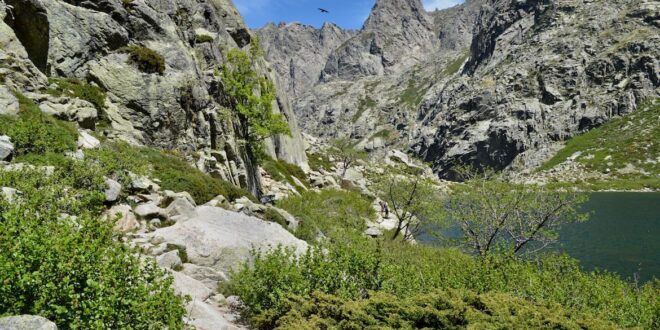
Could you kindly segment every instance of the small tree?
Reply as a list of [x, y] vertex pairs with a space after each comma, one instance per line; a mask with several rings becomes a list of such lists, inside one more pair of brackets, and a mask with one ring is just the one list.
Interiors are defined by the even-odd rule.
[[376, 183], [376, 188], [381, 198], [387, 203], [392, 215], [397, 219], [397, 225], [391, 239], [394, 240], [402, 234], [405, 241], [411, 239], [422, 230], [429, 226], [441, 226], [444, 222], [446, 218], [443, 208], [441, 195], [431, 181], [417, 176], [413, 177], [391, 174], [386, 174]]
[[562, 224], [587, 220], [589, 214], [581, 214], [577, 209], [589, 198], [583, 193], [555, 191], [536, 185], [528, 185], [512, 184], [491, 173], [481, 176], [473, 176], [463, 185], [456, 188], [449, 200], [447, 207], [450, 218], [458, 223], [464, 233], [467, 244], [483, 257], [498, 247], [507, 252], [515, 254], [537, 252], [557, 240], [558, 236], [556, 231]]
[[328, 152], [330, 156], [331, 156], [340, 162], [342, 166], [342, 178], [344, 177], [348, 169], [356, 163], [357, 161], [366, 159], [368, 154], [364, 151], [356, 149], [350, 139], [346, 138], [339, 138], [331, 141], [331, 147]]
[[[291, 135], [290, 129], [282, 114], [273, 112], [273, 104], [276, 99], [274, 83], [266, 77], [259, 74], [254, 70], [263, 55], [257, 38], [252, 41], [249, 52], [245, 52], [239, 49], [232, 49], [227, 54], [227, 62], [222, 66], [221, 75], [223, 79], [226, 102], [236, 115], [238, 122], [234, 125], [236, 130], [245, 142], [245, 161], [248, 168], [257, 166], [262, 158], [264, 151], [263, 141], [272, 136], [279, 134]], [[248, 186], [258, 198], [261, 194], [261, 183], [248, 175]]]

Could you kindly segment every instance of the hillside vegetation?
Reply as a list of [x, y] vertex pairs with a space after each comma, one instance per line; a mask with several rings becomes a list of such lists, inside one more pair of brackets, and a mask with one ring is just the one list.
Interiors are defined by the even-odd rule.
[[655, 99], [640, 106], [638, 110], [629, 115], [613, 119], [601, 126], [569, 140], [564, 147], [556, 155], [540, 168], [541, 172], [560, 167], [564, 162], [575, 162], [587, 171], [599, 173], [604, 179], [594, 179], [581, 182], [583, 186], [594, 190], [607, 189], [640, 189], [645, 188], [660, 189], [660, 100]]

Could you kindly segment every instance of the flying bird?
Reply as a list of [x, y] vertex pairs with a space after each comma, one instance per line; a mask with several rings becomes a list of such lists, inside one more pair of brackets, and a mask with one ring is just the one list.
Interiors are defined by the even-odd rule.
[[329, 11], [325, 9], [321, 8], [318, 8], [318, 10], [322, 13], [329, 13]]

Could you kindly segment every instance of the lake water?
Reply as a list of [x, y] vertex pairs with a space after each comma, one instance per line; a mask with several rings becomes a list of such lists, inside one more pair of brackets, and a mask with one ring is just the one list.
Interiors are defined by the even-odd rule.
[[[584, 204], [584, 211], [593, 212], [588, 222], [565, 225], [560, 231], [560, 242], [551, 249], [565, 252], [574, 258], [578, 259], [585, 270], [602, 269], [618, 273], [623, 278], [631, 278], [636, 274], [641, 282], [645, 282], [655, 277], [660, 279], [660, 193], [593, 193], [588, 203]], [[423, 234], [416, 238], [422, 243], [433, 244], [436, 239], [433, 235]], [[448, 230], [444, 233], [445, 237], [460, 237], [460, 231], [455, 228]]]
[[619, 273], [623, 278], [628, 278], [637, 273], [641, 281], [646, 281], [655, 277], [660, 278], [660, 193], [594, 193], [583, 209], [594, 212], [588, 222], [567, 225], [560, 230], [560, 244], [557, 248], [566, 252], [571, 256], [579, 260], [586, 270], [603, 269]]

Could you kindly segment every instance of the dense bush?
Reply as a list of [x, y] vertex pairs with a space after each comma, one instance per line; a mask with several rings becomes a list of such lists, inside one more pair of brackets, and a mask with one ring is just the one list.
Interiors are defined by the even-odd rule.
[[131, 61], [137, 65], [138, 69], [146, 73], [154, 73], [163, 74], [165, 70], [165, 61], [163, 57], [155, 51], [149, 48], [142, 46], [132, 45], [134, 46], [123, 47], [121, 51], [128, 53], [130, 61]]
[[286, 210], [297, 218], [300, 222], [298, 229], [294, 234], [298, 237], [310, 241], [315, 240], [320, 232], [329, 237], [340, 237], [352, 233], [362, 233], [366, 228], [365, 220], [375, 218], [375, 212], [370, 201], [358, 192], [352, 192], [337, 190], [324, 190], [320, 192], [307, 192], [299, 196], [290, 197], [279, 202], [277, 206]]
[[63, 153], [67, 151], [75, 150], [77, 143], [78, 133], [74, 125], [60, 121], [48, 115], [44, 114], [34, 102], [21, 94], [16, 94], [20, 107], [20, 111], [16, 117], [0, 116], [0, 134], [9, 136], [14, 144], [15, 148], [15, 154], [19, 157], [28, 154]]
[[66, 165], [49, 175], [41, 169], [8, 172], [0, 171], [0, 186], [14, 188], [21, 192], [10, 202], [0, 197], [0, 284], [0, 315], [37, 314], [52, 320], [62, 329], [159, 329], [164, 328], [181, 329], [184, 312], [181, 299], [175, 295], [171, 286], [171, 278], [165, 275], [152, 261], [141, 260], [135, 252], [113, 238], [112, 223], [100, 219], [104, 197], [102, 193], [103, 179], [93, 164], [70, 160]]
[[335, 296], [316, 292], [308, 299], [299, 297], [289, 298], [278, 318], [277, 329], [463, 329], [596, 329], [615, 328], [610, 323], [553, 305], [547, 306], [533, 304], [523, 299], [497, 293], [479, 294], [463, 290], [436, 290], [429, 293], [415, 295], [401, 299], [391, 295], [377, 292], [367, 299], [350, 300]]
[[478, 294], [502, 293], [523, 299], [534, 305], [544, 305], [555, 304], [577, 313], [590, 314], [600, 319], [613, 322], [623, 327], [639, 326], [649, 328], [657, 325], [659, 308], [657, 298], [660, 293], [660, 283], [656, 281], [639, 288], [621, 280], [614, 274], [582, 272], [577, 262], [567, 257], [557, 256], [546, 256], [537, 260], [525, 261], [506, 257], [476, 258], [452, 249], [442, 249], [385, 241], [370, 241], [354, 239], [352, 243], [324, 246], [326, 254], [309, 253], [299, 259], [293, 258], [292, 254], [276, 251], [269, 255], [258, 255], [252, 268], [245, 268], [233, 277], [232, 283], [228, 287], [230, 292], [238, 294], [246, 303], [248, 317], [260, 328], [269, 328], [279, 323], [279, 318], [287, 312], [285, 297], [300, 296], [308, 300], [314, 291], [335, 295], [343, 299], [353, 300], [363, 298], [366, 292], [375, 291], [391, 294], [399, 299], [425, 293], [435, 289], [445, 290], [452, 289], [466, 290]]

